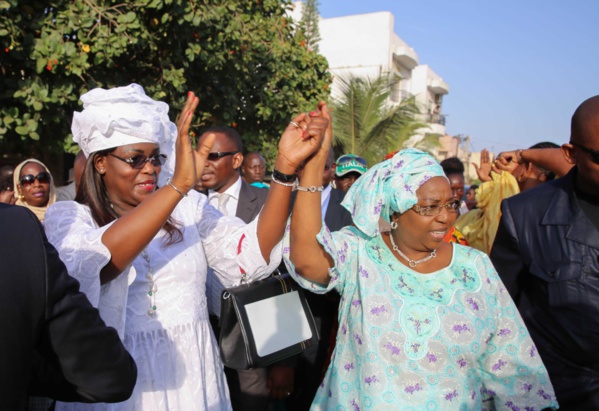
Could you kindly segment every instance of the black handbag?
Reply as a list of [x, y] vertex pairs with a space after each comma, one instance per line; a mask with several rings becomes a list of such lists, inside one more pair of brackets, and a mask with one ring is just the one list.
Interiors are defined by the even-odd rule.
[[225, 289], [221, 296], [221, 309], [219, 342], [221, 357], [225, 366], [236, 369], [244, 369], [261, 368], [302, 352], [318, 343], [318, 333], [314, 319], [302, 289], [288, 274], [281, 275], [275, 274], [265, 279], [247, 284]]

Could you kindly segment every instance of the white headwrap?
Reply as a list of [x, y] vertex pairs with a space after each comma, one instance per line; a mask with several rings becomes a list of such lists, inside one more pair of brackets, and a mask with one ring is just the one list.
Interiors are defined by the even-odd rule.
[[402, 213], [414, 206], [417, 202], [416, 190], [432, 177], [445, 175], [440, 165], [431, 155], [416, 149], [407, 149], [398, 152], [390, 159], [384, 161], [372, 167], [353, 184], [344, 199], [342, 204], [352, 215], [355, 226], [372, 238], [379, 233], [379, 219], [381, 215], [388, 223], [390, 215], [394, 212]]
[[177, 126], [170, 121], [168, 114], [169, 107], [166, 103], [154, 100], [146, 95], [142, 87], [136, 83], [128, 86], [106, 89], [96, 88], [82, 95], [83, 111], [74, 113], [72, 125], [73, 140], [81, 147], [87, 157], [94, 152], [129, 144], [150, 142], [158, 144], [162, 153], [167, 155], [167, 162], [161, 175], [170, 174], [174, 168], [174, 144], [177, 134]]

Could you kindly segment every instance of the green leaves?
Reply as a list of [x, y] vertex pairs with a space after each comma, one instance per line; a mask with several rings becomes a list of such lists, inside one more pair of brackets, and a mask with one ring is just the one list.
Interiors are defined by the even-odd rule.
[[280, 136], [290, 118], [297, 113], [314, 109], [318, 101], [327, 98], [330, 80], [325, 59], [305, 46], [304, 35], [285, 14], [290, 7], [290, 0], [215, 0], [210, 2], [193, 0], [139, 0], [131, 2], [115, 2], [108, 0], [57, 0], [50, 5], [42, 2], [29, 3], [0, 1], [0, 34], [0, 94], [3, 99], [0, 108], [0, 152], [27, 153], [37, 146], [57, 153], [74, 149], [70, 133], [73, 112], [81, 110], [80, 95], [93, 88], [122, 86], [134, 82], [141, 84], [149, 95], [169, 103], [173, 121], [184, 103], [186, 92], [191, 89], [201, 97], [194, 127], [197, 135], [205, 127], [216, 124], [234, 126], [242, 134], [247, 150], [263, 150], [266, 157], [272, 159]]
[[[418, 121], [420, 110], [414, 98], [403, 99], [399, 104], [391, 104], [389, 99], [394, 89], [398, 87], [400, 78], [390, 75], [383, 75], [375, 78], [346, 76], [339, 78], [340, 83], [341, 97], [337, 100], [332, 102], [333, 114], [333, 125], [334, 145], [344, 153], [352, 153], [362, 156], [371, 164], [378, 163], [388, 153], [403, 148], [407, 141], [416, 134], [417, 130], [424, 128], [427, 125]], [[430, 146], [430, 139], [424, 142]]]

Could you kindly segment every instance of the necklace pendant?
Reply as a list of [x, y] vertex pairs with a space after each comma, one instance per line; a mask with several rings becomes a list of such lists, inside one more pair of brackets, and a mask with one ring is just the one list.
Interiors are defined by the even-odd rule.
[[411, 268], [415, 268], [417, 264], [429, 261], [431, 259], [436, 257], [436, 249], [433, 250], [430, 254], [430, 255], [422, 259], [416, 261], [411, 259], [401, 251], [397, 245], [396, 245], [392, 234], [390, 234], [390, 240], [392, 247], [392, 249], [396, 252], [403, 258], [407, 261], [409, 267]]

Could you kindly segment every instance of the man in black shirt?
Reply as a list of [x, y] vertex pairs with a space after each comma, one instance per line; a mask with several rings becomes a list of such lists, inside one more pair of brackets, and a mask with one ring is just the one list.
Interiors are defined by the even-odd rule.
[[24, 207], [0, 204], [0, 262], [0, 386], [1, 410], [27, 410], [27, 395], [43, 396], [65, 401], [90, 402], [121, 402], [129, 398], [136, 382], [137, 370], [135, 363], [121, 342], [115, 329], [106, 326], [100, 317], [98, 312], [79, 289], [79, 283], [69, 275], [57, 252], [47, 240], [43, 228], [33, 213]]
[[[491, 254], [491, 259], [520, 311], [548, 371], [555, 390], [561, 411], [599, 410], [599, 303], [599, 95], [582, 102], [572, 117], [570, 142], [561, 146], [566, 159], [576, 166], [565, 176], [505, 200], [502, 205], [502, 216]], [[529, 355], [537, 355], [532, 349]]]

